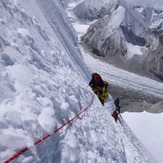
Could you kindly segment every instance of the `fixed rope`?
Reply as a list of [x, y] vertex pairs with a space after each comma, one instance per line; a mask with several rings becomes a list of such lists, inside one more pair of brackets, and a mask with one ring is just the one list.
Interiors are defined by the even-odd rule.
[[[86, 108], [81, 111], [81, 112], [71, 119], [64, 124], [60, 127], [55, 130], [51, 135], [48, 135], [35, 142], [33, 145], [37, 145], [38, 144], [44, 140], [50, 137], [56, 133], [71, 122], [75, 119], [81, 115], [79, 114], [81, 114], [87, 110], [93, 102], [94, 96], [92, 96], [92, 98], [90, 102], [86, 107]], [[26, 147], [24, 148], [20, 151], [15, 154], [7, 160], [3, 163], [9, 163], [10, 162], [21, 155], [22, 154], [29, 150], [31, 148]]]

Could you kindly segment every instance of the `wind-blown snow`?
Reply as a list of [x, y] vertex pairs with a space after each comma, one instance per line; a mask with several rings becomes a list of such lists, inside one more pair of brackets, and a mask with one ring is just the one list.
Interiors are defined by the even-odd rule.
[[35, 146], [32, 144], [49, 134], [72, 118], [88, 105], [94, 95], [88, 85], [89, 79], [90, 71], [85, 64], [78, 48], [77, 37], [76, 33], [70, 23], [66, 14], [63, 9], [59, 0], [29, 0], [28, 2], [23, 0], [1, 0], [0, 3], [1, 12], [0, 17], [0, 66], [1, 70], [0, 75], [0, 92], [1, 90], [0, 100], [0, 162], [4, 162], [17, 152], [26, 147], [31, 148], [12, 162], [21, 163], [29, 163], [33, 162], [38, 163], [61, 163], [73, 162], [84, 163], [88, 162], [92, 163], [97, 162], [108, 163], [123, 162], [134, 163], [132, 162], [150, 163], [154, 161], [125, 123], [121, 117], [121, 122], [115, 123], [111, 115], [114, 109], [112, 96], [110, 97], [103, 108], [96, 96], [93, 103], [89, 109], [76, 120], [51, 137]]

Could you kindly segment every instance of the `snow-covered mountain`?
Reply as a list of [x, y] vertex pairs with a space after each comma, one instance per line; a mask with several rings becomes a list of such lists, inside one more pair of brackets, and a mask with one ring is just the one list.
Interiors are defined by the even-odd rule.
[[92, 20], [100, 18], [109, 13], [115, 6], [117, 1], [115, 0], [109, 1], [103, 0], [97, 1], [91, 0], [87, 0], [80, 3], [73, 9], [75, 14], [81, 19], [86, 19], [91, 21]]
[[144, 18], [148, 24], [151, 30], [157, 34], [157, 33], [159, 34], [163, 29], [163, 11], [154, 9], [155, 8], [149, 7], [136, 7], [136, 8], [144, 17]]
[[[0, 162], [33, 163], [95, 163], [116, 163], [123, 162], [132, 163], [136, 162], [147, 163], [155, 162], [146, 149], [142, 145], [129, 128], [121, 117], [121, 122], [116, 123], [111, 116], [112, 110], [114, 110], [113, 100], [111, 95], [103, 108], [99, 101], [88, 86], [90, 71], [85, 64], [78, 47], [77, 36], [59, 0], [0, 0], [0, 65], [1, 69], [0, 76], [0, 130]], [[82, 109], [87, 108], [88, 104], [91, 104], [85, 113], [58, 132], [54, 134], [54, 131], [82, 111]], [[93, 103], [91, 103], [93, 96], [94, 98]]]
[[[161, 64], [162, 60], [161, 59], [162, 55], [154, 54], [154, 60], [152, 60], [152, 64], [154, 64], [154, 67], [157, 67], [157, 72], [151, 67], [153, 66], [148, 65], [148, 61], [150, 58], [149, 54], [155, 51], [160, 51], [160, 44], [158, 34], [160, 34], [162, 30], [162, 23], [163, 21], [162, 12], [158, 12], [151, 8], [137, 8], [129, 6], [123, 1], [118, 0], [111, 7], [108, 7], [108, 11], [97, 19], [96, 16], [98, 12], [94, 9], [94, 12], [91, 16], [92, 18], [94, 14], [97, 20], [89, 28], [86, 34], [81, 37], [82, 42], [91, 49], [94, 54], [101, 57], [101, 59], [106, 61], [119, 67], [138, 74], [147, 76], [159, 80], [163, 79]], [[91, 2], [91, 0], [88, 0], [83, 2], [76, 7], [75, 8], [83, 6], [82, 10], [82, 14], [80, 10], [74, 10], [76, 14], [80, 19], [79, 15], [87, 15], [89, 9], [88, 5], [82, 5], [83, 4]], [[103, 8], [99, 0], [94, 0], [94, 8], [98, 7], [97, 8], [98, 11]], [[86, 21], [89, 17], [85, 16]], [[156, 66], [156, 62], [160, 62]], [[113, 1], [107, 1], [108, 3]], [[107, 5], [104, 6], [107, 7]], [[81, 17], [84, 18], [84, 16]]]

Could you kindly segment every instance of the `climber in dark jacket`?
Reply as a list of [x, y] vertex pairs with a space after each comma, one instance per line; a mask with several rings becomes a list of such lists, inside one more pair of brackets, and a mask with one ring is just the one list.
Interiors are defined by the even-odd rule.
[[90, 87], [93, 89], [99, 86], [100, 87], [104, 87], [104, 82], [99, 74], [95, 73], [93, 73], [92, 76], [92, 78], [90, 82], [89, 83]]
[[120, 99], [118, 97], [114, 102], [115, 107], [118, 114], [120, 113], [120, 110], [121, 106], [119, 105], [120, 101]]
[[116, 123], [118, 119], [118, 115], [120, 114], [120, 108], [121, 108], [119, 104], [120, 103], [120, 99], [118, 97], [114, 102], [115, 108], [115, 110], [112, 114], [112, 116], [115, 120]]
[[98, 96], [99, 99], [102, 104], [103, 105], [104, 105], [104, 101], [108, 96], [108, 95], [107, 89], [108, 83], [103, 81], [100, 75], [96, 73], [93, 73], [92, 76], [92, 78], [90, 82], [89, 81], [89, 85], [97, 96]]
[[118, 112], [115, 110], [112, 114], [112, 116], [115, 120], [116, 123], [118, 119]]

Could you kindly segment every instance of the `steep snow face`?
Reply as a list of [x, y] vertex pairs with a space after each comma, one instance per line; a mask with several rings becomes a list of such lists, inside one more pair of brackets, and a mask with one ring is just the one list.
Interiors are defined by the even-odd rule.
[[86, 0], [76, 6], [74, 9], [74, 12], [78, 17], [82, 19], [91, 20], [91, 21], [95, 19], [101, 18], [103, 16], [107, 14], [114, 8], [117, 3], [117, 0]]
[[[52, 9], [47, 9], [47, 11], [54, 15], [55, 20], [53, 27], [50, 25], [35, 1], [20, 1], [21, 7], [19, 4], [15, 4], [13, 1], [1, 0], [0, 5], [1, 10], [0, 19], [0, 66], [1, 70], [0, 75], [0, 93], [1, 91], [0, 100], [0, 136], [0, 154], [1, 152], [0, 162], [3, 162], [24, 147], [30, 146], [36, 141], [46, 135], [53, 133], [54, 129], [62, 124], [90, 102], [90, 98], [92, 94], [86, 82], [88, 69], [84, 65], [80, 54], [77, 48], [76, 36], [70, 27], [70, 25], [62, 13], [62, 10], [59, 10], [60, 4], [58, 1], [46, 1], [47, 5], [51, 5]], [[53, 156], [56, 152], [52, 148], [56, 147], [60, 152], [57, 140], [61, 139], [59, 135], [57, 135], [55, 140], [48, 140], [54, 145], [48, 149], [54, 151], [49, 157], [46, 151], [44, 155], [40, 153], [45, 150], [36, 147], [32, 148], [32, 153], [26, 154], [26, 159], [24, 156], [19, 158], [16, 162], [48, 162], [53, 159], [51, 158], [58, 159]], [[44, 5], [40, 0], [39, 5]], [[24, 5], [26, 9], [22, 8]], [[58, 19], [55, 18], [56, 14]], [[61, 30], [63, 35], [61, 35]]]
[[[141, 14], [138, 12], [134, 10], [128, 9], [126, 9], [125, 18], [123, 22], [123, 23], [120, 24], [120, 26], [123, 32], [128, 43], [130, 43], [134, 45], [142, 46], [146, 46], [144, 45], [149, 44], [149, 40], [153, 41], [152, 40], [151, 38], [150, 40], [151, 34], [148, 30], [148, 26], [147, 25], [142, 18]], [[150, 38], [149, 36], [150, 34]]]
[[53, 132], [76, 115], [89, 104], [93, 96], [92, 92], [88, 85], [88, 80], [89, 70], [85, 65], [78, 49], [76, 34], [68, 20], [67, 16], [63, 9], [59, 0], [27, 0], [0, 0], [0, 7], [0, 66], [1, 70], [0, 75], [0, 133], [0, 162], [4, 162], [14, 154], [27, 147], [30, 149], [24, 153], [13, 161], [19, 163], [63, 163], [67, 162], [69, 163], [98, 162], [107, 163], [124, 162], [133, 163], [134, 161], [144, 163], [153, 163], [154, 161], [130, 130], [122, 119], [116, 124], [111, 115], [114, 107], [111, 95], [103, 108], [98, 99], [95, 97], [91, 106], [85, 114], [75, 121], [51, 137], [36, 145], [34, 143]]

